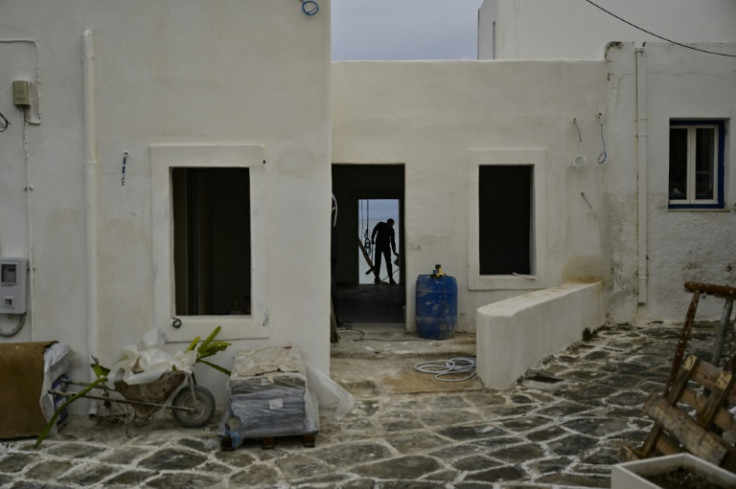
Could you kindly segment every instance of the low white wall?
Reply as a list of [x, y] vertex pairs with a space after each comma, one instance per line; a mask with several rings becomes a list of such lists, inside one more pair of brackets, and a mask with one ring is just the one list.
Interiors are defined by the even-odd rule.
[[530, 368], [548, 355], [565, 347], [580, 339], [584, 330], [598, 328], [605, 322], [604, 311], [602, 305], [601, 282], [589, 284], [568, 283], [555, 287], [536, 291], [487, 305], [477, 310], [476, 354], [477, 358], [477, 373], [486, 386], [492, 388], [507, 388]]

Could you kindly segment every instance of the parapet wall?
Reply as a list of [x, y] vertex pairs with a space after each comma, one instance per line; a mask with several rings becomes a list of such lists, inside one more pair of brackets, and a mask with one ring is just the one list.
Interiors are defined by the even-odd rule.
[[476, 339], [477, 373], [486, 387], [502, 389], [510, 386], [531, 367], [550, 354], [560, 350], [581, 339], [584, 329], [597, 329], [604, 323], [605, 315], [601, 297], [602, 287], [600, 282], [586, 284], [567, 283], [551, 288], [536, 291], [493, 303], [479, 308], [476, 314]]

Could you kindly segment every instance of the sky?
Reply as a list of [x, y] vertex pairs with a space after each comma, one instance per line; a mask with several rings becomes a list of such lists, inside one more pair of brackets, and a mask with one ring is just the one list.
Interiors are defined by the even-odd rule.
[[483, 0], [331, 0], [332, 28], [332, 60], [340, 60], [477, 59], [477, 11]]

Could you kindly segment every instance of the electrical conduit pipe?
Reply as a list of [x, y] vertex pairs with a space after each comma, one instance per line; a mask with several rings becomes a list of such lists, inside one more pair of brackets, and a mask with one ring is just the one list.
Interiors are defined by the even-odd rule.
[[[97, 285], [98, 269], [97, 246], [97, 210], [96, 206], [98, 190], [97, 185], [97, 149], [96, 126], [96, 106], [95, 102], [96, 84], [93, 34], [91, 30], [85, 30], [82, 35], [83, 65], [84, 126], [85, 170], [84, 190], [85, 196], [86, 255], [87, 259], [86, 275], [87, 283], [87, 343], [88, 355], [94, 354], [98, 347], [99, 328], [98, 313], [98, 292]], [[92, 403], [88, 414], [96, 416], [96, 404]], [[90, 370], [90, 380], [92, 375]]]

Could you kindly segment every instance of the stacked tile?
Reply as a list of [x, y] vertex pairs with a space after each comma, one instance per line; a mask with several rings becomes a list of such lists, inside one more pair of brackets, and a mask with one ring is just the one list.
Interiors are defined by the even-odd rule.
[[221, 430], [221, 436], [231, 439], [233, 447], [239, 446], [244, 439], [255, 439], [316, 433], [318, 429], [318, 407], [316, 399], [309, 390], [304, 362], [299, 347], [267, 347], [255, 350], [241, 350], [236, 354], [229, 382], [230, 394], [229, 409]]

